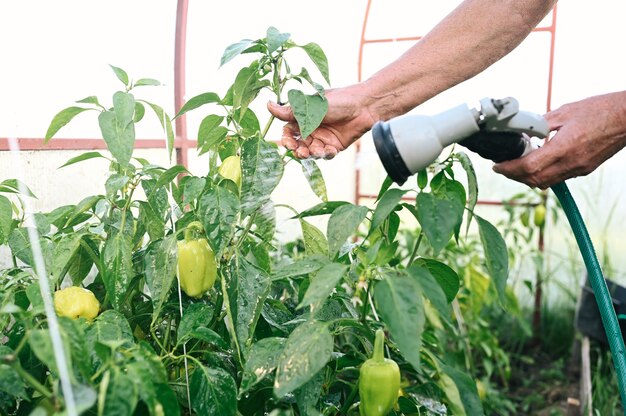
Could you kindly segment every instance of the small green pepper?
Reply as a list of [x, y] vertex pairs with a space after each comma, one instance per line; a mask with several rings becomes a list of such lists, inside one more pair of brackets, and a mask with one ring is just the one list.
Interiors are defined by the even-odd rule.
[[362, 364], [360, 371], [359, 385], [360, 405], [360, 416], [386, 416], [397, 402], [401, 379], [399, 367], [393, 360], [384, 358], [384, 342], [385, 338], [383, 329], [378, 329], [376, 333], [373, 356]]
[[214, 254], [205, 238], [199, 238], [198, 234], [203, 229], [201, 223], [194, 221], [188, 225], [185, 231], [185, 240], [178, 243], [178, 274], [181, 288], [189, 297], [200, 297], [206, 292], [213, 287], [216, 279], [217, 271], [217, 267]]

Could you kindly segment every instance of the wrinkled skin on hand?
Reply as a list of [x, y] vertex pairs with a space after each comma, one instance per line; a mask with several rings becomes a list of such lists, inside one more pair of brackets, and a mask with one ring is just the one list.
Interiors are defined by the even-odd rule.
[[551, 131], [557, 131], [551, 139], [547, 140], [543, 147], [522, 158], [494, 165], [493, 170], [515, 180], [533, 187], [544, 189], [570, 178], [588, 175], [604, 162], [626, 146], [626, 91], [623, 91], [589, 98], [565, 105], [544, 115]]
[[366, 104], [367, 98], [359, 84], [349, 87], [327, 90], [325, 94], [328, 101], [328, 111], [320, 126], [307, 138], [301, 138], [299, 129], [290, 107], [282, 106], [272, 102], [268, 103], [268, 111], [277, 118], [288, 123], [283, 128], [282, 145], [293, 152], [297, 158], [305, 159], [309, 157], [331, 159], [344, 150], [369, 130], [376, 120], [375, 120]]

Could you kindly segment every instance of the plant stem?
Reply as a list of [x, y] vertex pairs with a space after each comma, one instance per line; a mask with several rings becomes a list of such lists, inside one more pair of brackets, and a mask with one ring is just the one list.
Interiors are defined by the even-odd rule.
[[355, 398], [358, 391], [358, 383], [354, 383], [354, 384], [350, 393], [339, 412], [342, 415], [346, 415]]
[[37, 380], [29, 373], [23, 369], [19, 363], [11, 367], [20, 375], [20, 377], [33, 387], [34, 389], [45, 397], [49, 399], [53, 397], [53, 394], [42, 384]]
[[244, 230], [241, 235], [240, 238], [235, 247], [235, 252], [238, 250], [245, 239], [245, 237], [249, 232], [254, 222], [256, 216], [256, 212], [250, 216], [250, 217], [245, 229]]
[[272, 115], [269, 119], [261, 134], [261, 138], [264, 139], [265, 139], [266, 136], [273, 121], [274, 121], [275, 117]]
[[411, 255], [407, 264], [407, 267], [409, 267], [413, 262], [414, 261], [417, 254], [418, 249], [421, 243], [423, 237], [423, 233], [421, 230], [420, 233], [414, 247]]

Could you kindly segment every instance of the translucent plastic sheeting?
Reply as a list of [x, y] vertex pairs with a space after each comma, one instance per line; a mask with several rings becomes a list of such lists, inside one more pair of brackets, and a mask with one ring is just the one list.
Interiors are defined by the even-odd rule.
[[[3, 98], [0, 102], [0, 137], [6, 137], [8, 128], [18, 127], [18, 137], [42, 138], [51, 119], [60, 110], [89, 95], [95, 95], [102, 99], [104, 105], [110, 105], [113, 92], [122, 87], [108, 65], [123, 67], [135, 79], [143, 77], [154, 78], [168, 84], [170, 88], [153, 88], [143, 87], [142, 96], [161, 104], [168, 111], [173, 110], [173, 66], [176, 1], [156, 2], [149, 0], [126, 1], [86, 2], [78, 0], [50, 1], [38, 0], [3, 1], [0, 5], [0, 31], [3, 62], [0, 83]], [[73, 123], [61, 131], [62, 137], [98, 137], [97, 124], [86, 114], [80, 114]], [[153, 122], [147, 121], [137, 132], [138, 137], [158, 138], [160, 126], [155, 116]]]

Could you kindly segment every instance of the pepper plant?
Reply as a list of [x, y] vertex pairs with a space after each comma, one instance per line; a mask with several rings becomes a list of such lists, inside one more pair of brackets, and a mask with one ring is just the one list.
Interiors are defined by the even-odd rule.
[[[314, 160], [297, 160], [267, 138], [273, 118], [253, 112], [250, 104], [266, 90], [279, 102], [289, 100], [304, 138], [319, 125], [327, 110], [324, 88], [310, 74], [317, 73], [329, 84], [328, 62], [322, 49], [315, 43], [301, 45], [271, 26], [262, 40], [243, 40], [226, 48], [221, 64], [229, 64], [235, 56], [249, 57], [249, 64], [239, 70], [232, 85], [223, 91], [204, 93], [190, 99], [175, 116], [211, 108], [198, 127], [198, 154], [208, 154], [206, 170], [196, 177], [183, 166], [160, 167], [133, 155], [135, 128], [149, 107], [163, 125], [170, 153], [173, 145], [172, 120], [160, 106], [135, 97], [142, 86], [159, 84], [150, 78], [132, 81], [123, 69], [111, 67], [124, 87], [113, 94], [111, 106], [102, 105], [97, 97], [88, 97], [54, 116], [47, 134], [48, 139], [79, 113], [96, 111], [98, 125], [110, 153], [89, 152], [68, 161], [64, 166], [96, 158], [109, 160], [110, 171], [101, 193], [77, 203], [34, 215], [51, 284], [55, 290], [69, 286], [86, 287], [102, 305], [95, 320], [59, 318], [62, 339], [70, 365], [70, 378], [80, 413], [99, 415], [290, 415], [371, 414], [359, 404], [364, 400], [374, 409], [379, 399], [386, 410], [393, 393], [362, 379], [367, 398], [359, 396], [359, 368], [373, 354], [380, 359], [384, 342], [387, 356], [398, 364], [401, 380], [392, 414], [482, 415], [483, 411], [471, 369], [451, 348], [447, 335], [455, 326], [451, 306], [463, 281], [444, 259], [449, 248], [464, 238], [471, 220], [477, 223], [484, 254], [482, 268], [498, 300], [504, 304], [508, 262], [506, 244], [494, 226], [473, 212], [477, 199], [476, 177], [468, 156], [454, 152], [418, 175], [414, 188], [396, 188], [386, 179], [375, 202], [369, 206], [328, 199], [322, 173]], [[65, 406], [48, 331], [20, 201], [33, 195], [19, 194], [15, 179], [0, 183], [0, 243], [8, 246], [13, 265], [0, 271], [2, 290], [0, 294], [0, 412], [8, 414], [64, 414]], [[271, 199], [287, 163], [298, 163], [321, 203], [301, 212]], [[287, 210], [302, 229], [302, 239], [289, 245], [275, 240], [277, 209]], [[415, 216], [420, 226], [409, 247], [400, 239], [401, 215]], [[288, 63], [294, 49], [303, 50], [311, 60], [312, 68], [296, 70]], [[325, 231], [310, 223], [316, 215], [328, 218]], [[455, 176], [456, 164], [466, 171], [467, 189]], [[204, 247], [190, 257], [189, 243]]]

